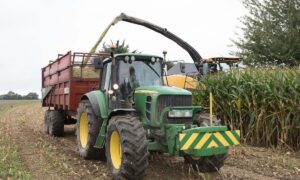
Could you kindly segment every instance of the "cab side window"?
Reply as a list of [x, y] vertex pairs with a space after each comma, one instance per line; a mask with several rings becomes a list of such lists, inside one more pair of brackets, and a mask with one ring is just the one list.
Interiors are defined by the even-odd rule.
[[106, 92], [108, 91], [110, 86], [111, 72], [111, 62], [107, 63], [104, 66], [102, 75], [101, 80], [101, 89], [102, 91], [106, 91]]

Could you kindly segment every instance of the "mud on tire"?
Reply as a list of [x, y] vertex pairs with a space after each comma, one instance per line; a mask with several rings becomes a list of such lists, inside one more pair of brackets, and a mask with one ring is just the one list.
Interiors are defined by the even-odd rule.
[[[141, 179], [145, 174], [145, 170], [148, 165], [148, 157], [149, 153], [147, 148], [148, 144], [146, 137], [146, 133], [141, 122], [139, 121], [137, 117], [129, 115], [125, 115], [123, 116], [115, 116], [110, 119], [109, 124], [107, 129], [106, 142], [106, 151], [107, 163], [111, 173], [114, 179], [120, 179], [124, 178], [129, 179]], [[119, 136], [120, 144], [120, 164], [119, 168], [116, 168], [112, 161], [111, 148], [111, 139], [113, 132], [117, 132]]]
[[64, 119], [65, 117], [63, 112], [61, 111], [56, 110], [52, 110], [48, 112], [48, 116], [46, 112], [45, 117], [45, 121], [48, 117], [48, 127], [44, 127], [47, 128], [48, 128], [48, 132], [50, 135], [60, 137], [64, 135]]
[[[104, 160], [105, 158], [105, 153], [103, 149], [99, 149], [94, 147], [100, 128], [100, 122], [98, 118], [93, 111], [90, 102], [87, 100], [82, 100], [79, 105], [78, 109], [77, 110], [77, 117], [76, 132], [77, 140], [76, 138], [78, 152], [81, 157], [85, 159], [97, 159]], [[82, 145], [80, 137], [80, 129], [81, 123], [80, 118], [81, 120], [83, 113], [85, 113], [87, 120], [87, 130], [88, 128], [86, 144]]]

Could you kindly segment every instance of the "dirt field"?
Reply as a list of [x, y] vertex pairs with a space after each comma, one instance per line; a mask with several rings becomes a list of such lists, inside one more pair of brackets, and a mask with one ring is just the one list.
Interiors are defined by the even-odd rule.
[[[14, 103], [8, 104], [0, 101], [0, 109], [4, 106], [8, 108], [2, 108], [0, 119], [1, 126], [0, 131], [13, 143], [21, 163], [25, 169], [25, 173], [29, 173], [28, 179], [110, 179], [109, 173], [107, 169], [106, 162], [86, 160], [82, 160], [77, 154], [75, 140], [75, 127], [70, 125], [65, 127], [66, 135], [62, 138], [56, 138], [43, 134], [43, 118], [45, 110], [41, 108], [40, 102]], [[188, 166], [183, 163], [183, 159], [170, 157], [166, 155], [151, 155], [146, 179], [255, 179], [259, 180], [264, 179], [300, 179], [300, 152], [294, 152], [287, 150], [275, 150], [242, 145], [231, 149], [227, 160], [224, 167], [219, 172], [212, 174], [202, 174], [193, 170]], [[7, 144], [0, 142], [0, 149], [6, 148]], [[0, 178], [5, 179], [10, 177], [1, 176], [0, 172]], [[4, 158], [0, 156], [0, 160]], [[19, 173], [23, 173], [22, 169]], [[5, 141], [1, 138], [0, 141]]]

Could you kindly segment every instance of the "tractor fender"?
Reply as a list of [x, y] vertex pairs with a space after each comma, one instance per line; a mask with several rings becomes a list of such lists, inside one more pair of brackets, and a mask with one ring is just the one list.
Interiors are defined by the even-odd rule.
[[136, 110], [134, 109], [114, 109], [109, 115], [108, 119], [110, 119], [112, 116], [119, 115], [129, 114], [136, 113]]
[[88, 99], [91, 104], [93, 110], [96, 115], [102, 119], [104, 119], [108, 118], [108, 114], [107, 110], [104, 93], [98, 90], [96, 91], [92, 91], [85, 94], [81, 97], [81, 100]]

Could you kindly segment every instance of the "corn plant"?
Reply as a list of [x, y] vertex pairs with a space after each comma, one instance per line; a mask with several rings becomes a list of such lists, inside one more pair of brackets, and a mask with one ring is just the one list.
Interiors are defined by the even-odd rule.
[[300, 149], [300, 69], [248, 69], [244, 71], [235, 70], [225, 73], [221, 73], [207, 76], [202, 79], [199, 87], [193, 94], [194, 103], [209, 107], [209, 92], [212, 92], [214, 97], [214, 112], [229, 128], [241, 130], [243, 140], [251, 144], [267, 146], [287, 146], [296, 149]]

